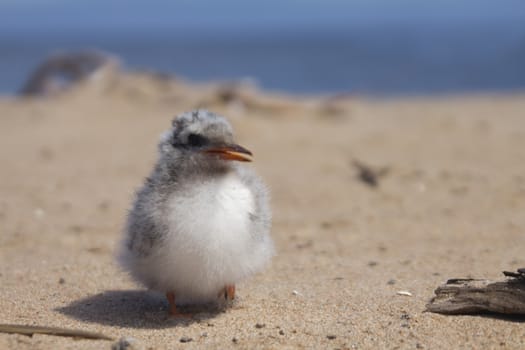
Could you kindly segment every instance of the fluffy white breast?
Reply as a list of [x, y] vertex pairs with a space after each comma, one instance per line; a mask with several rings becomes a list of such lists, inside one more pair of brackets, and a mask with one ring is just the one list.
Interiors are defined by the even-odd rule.
[[206, 239], [210, 241], [222, 240], [235, 241], [239, 239], [239, 234], [246, 233], [249, 228], [249, 213], [254, 213], [254, 200], [251, 191], [233, 174], [219, 178], [199, 183], [178, 193], [170, 200], [170, 226], [176, 230], [180, 235], [187, 236], [193, 240]]
[[210, 300], [216, 297], [218, 292], [227, 284], [234, 284], [261, 268], [268, 259], [258, 252], [261, 248], [259, 240], [254, 239], [250, 224], [250, 214], [254, 214], [255, 206], [253, 192], [234, 174], [197, 183], [178, 192], [170, 199], [168, 206], [169, 217], [167, 219], [169, 232], [165, 243], [155, 256], [149, 257], [149, 267], [155, 266], [151, 278], [155, 279], [155, 286], [162, 290], [174, 290], [180, 302], [194, 302]]

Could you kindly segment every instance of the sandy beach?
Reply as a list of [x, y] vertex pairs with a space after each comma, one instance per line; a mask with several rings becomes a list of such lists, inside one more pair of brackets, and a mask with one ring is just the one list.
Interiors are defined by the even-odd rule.
[[[491, 95], [385, 99], [354, 96], [297, 98], [241, 89], [231, 96], [212, 85], [195, 85], [137, 73], [113, 77], [110, 82], [87, 82], [57, 96], [42, 98], [3, 97], [0, 103], [0, 323], [62, 327], [99, 332], [113, 338], [132, 337], [145, 349], [313, 349], [525, 349], [523, 319], [492, 316], [445, 316], [423, 311], [436, 288], [450, 278], [467, 277], [502, 279], [501, 271], [525, 267], [525, 95]], [[176, 114], [202, 106], [228, 117], [236, 131], [238, 142], [254, 152], [254, 166], [266, 181], [272, 192], [273, 230], [277, 254], [268, 270], [237, 286], [238, 300], [226, 309], [200, 308], [191, 320], [169, 319], [164, 298], [135, 284], [115, 263], [114, 255], [131, 200], [155, 160], [157, 139]], [[0, 334], [0, 349], [109, 349], [113, 341], [80, 339], [43, 335]], [[374, 188], [359, 179], [354, 160], [385, 171]]]

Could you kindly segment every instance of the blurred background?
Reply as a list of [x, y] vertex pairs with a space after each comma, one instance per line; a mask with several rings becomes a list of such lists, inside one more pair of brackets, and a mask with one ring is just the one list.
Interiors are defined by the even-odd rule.
[[359, 93], [377, 95], [417, 95], [480, 92], [505, 92], [525, 89], [525, 0], [275, 0], [257, 1], [235, 0], [159, 0], [149, 1], [127, 0], [98, 0], [84, 1], [58, 0], [0, 0], [0, 94], [12, 94], [19, 90], [31, 72], [46, 57], [59, 51], [95, 48], [116, 54], [129, 69], [144, 69], [168, 73], [195, 81], [253, 79], [265, 89], [301, 94]]

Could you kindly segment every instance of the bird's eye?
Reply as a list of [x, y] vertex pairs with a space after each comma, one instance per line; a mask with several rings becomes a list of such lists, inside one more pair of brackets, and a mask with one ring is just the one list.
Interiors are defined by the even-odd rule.
[[194, 147], [200, 147], [205, 145], [206, 143], [207, 145], [207, 139], [204, 137], [200, 135], [196, 134], [190, 134], [188, 137], [188, 145]]

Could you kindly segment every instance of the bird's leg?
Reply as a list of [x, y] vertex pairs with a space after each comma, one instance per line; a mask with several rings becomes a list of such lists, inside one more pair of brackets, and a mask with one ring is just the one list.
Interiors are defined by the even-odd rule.
[[169, 305], [169, 313], [172, 315], [176, 315], [178, 312], [175, 302], [175, 296], [174, 292], [167, 292], [166, 295]]
[[224, 295], [225, 299], [230, 300], [234, 300], [235, 296], [235, 285], [231, 284], [233, 285], [226, 285], [224, 288]]
[[174, 292], [167, 292], [166, 295], [169, 305], [169, 312], [170, 316], [175, 317], [184, 317], [188, 318], [192, 316], [193, 315], [188, 314], [180, 313], [177, 308], [175, 302], [175, 296]]
[[221, 292], [218, 293], [218, 297], [224, 297], [225, 300], [233, 300], [235, 297], [235, 285], [231, 284], [233, 285], [225, 285], [225, 287], [219, 291]]

